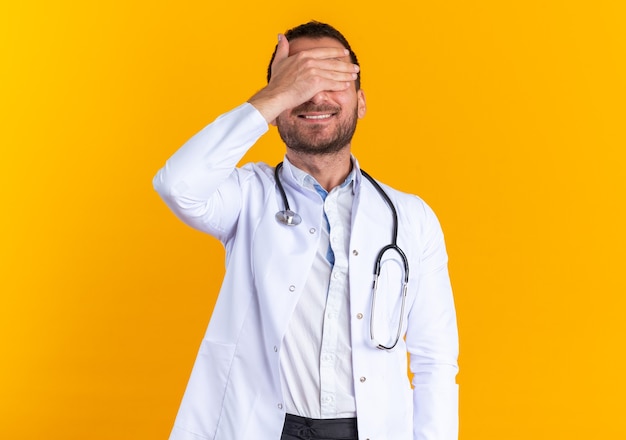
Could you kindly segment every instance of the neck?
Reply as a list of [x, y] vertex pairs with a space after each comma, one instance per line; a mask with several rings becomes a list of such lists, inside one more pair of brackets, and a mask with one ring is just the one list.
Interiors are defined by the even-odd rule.
[[287, 147], [287, 157], [293, 165], [311, 175], [326, 191], [330, 191], [335, 187], [343, 183], [351, 171], [352, 167], [350, 152], [349, 146], [335, 153], [320, 155], [313, 155], [292, 150]]

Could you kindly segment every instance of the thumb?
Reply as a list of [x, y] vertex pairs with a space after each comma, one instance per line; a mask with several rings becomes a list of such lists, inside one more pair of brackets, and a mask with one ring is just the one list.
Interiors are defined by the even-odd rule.
[[278, 42], [276, 48], [275, 56], [272, 65], [272, 67], [277, 64], [288, 58], [289, 54], [289, 42], [286, 37], [282, 34], [278, 34]]

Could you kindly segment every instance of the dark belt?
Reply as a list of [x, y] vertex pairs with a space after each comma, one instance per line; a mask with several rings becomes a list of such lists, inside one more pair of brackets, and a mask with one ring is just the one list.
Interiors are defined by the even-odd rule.
[[323, 419], [314, 419], [288, 414], [286, 414], [281, 440], [358, 440], [357, 419], [353, 418]]

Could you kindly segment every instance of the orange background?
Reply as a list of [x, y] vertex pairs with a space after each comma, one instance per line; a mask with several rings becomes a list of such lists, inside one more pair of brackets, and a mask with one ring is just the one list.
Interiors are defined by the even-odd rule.
[[[152, 190], [151, 177], [177, 147], [217, 115], [241, 103], [263, 85], [265, 69], [278, 32], [310, 19], [330, 22], [344, 32], [360, 56], [369, 109], [357, 132], [353, 148], [363, 167], [384, 182], [421, 196], [437, 211], [446, 233], [461, 336], [461, 439], [625, 439], [623, 351], [626, 332], [624, 264], [625, 235], [626, 7], [621, 0], [390, 2], [380, 5], [347, 0], [330, 4], [184, 1], [39, 2], [24, 0], [0, 5], [1, 82], [0, 185], [2, 208], [0, 283], [0, 439], [154, 439], [167, 438], [224, 271], [222, 248], [215, 240], [181, 225]], [[284, 150], [274, 129], [249, 154], [248, 159], [278, 162]]]

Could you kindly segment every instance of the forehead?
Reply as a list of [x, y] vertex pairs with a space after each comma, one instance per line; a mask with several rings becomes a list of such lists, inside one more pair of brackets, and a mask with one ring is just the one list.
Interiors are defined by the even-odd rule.
[[315, 38], [303, 37], [302, 37], [291, 40], [289, 43], [289, 54], [293, 55], [299, 52], [316, 48], [327, 47], [334, 47], [343, 49], [345, 48], [340, 42], [333, 38], [327, 37]]

